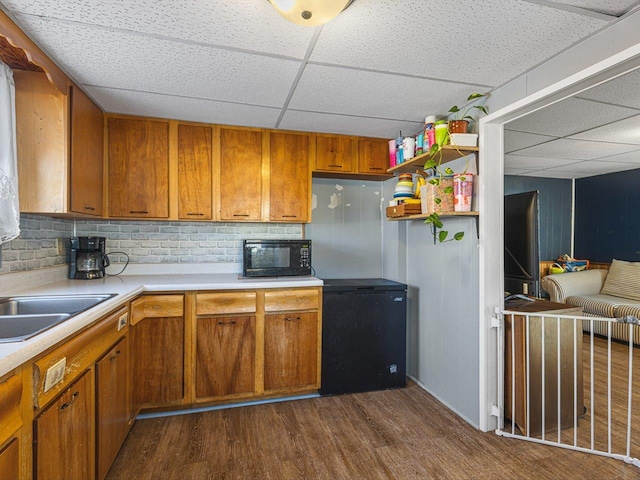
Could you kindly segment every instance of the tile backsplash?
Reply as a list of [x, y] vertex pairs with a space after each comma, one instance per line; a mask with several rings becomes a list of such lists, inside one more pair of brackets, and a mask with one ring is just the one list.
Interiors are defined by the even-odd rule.
[[[39, 269], [67, 263], [68, 238], [73, 235], [84, 236], [102, 236], [106, 238], [106, 252], [126, 252], [131, 263], [241, 263], [241, 241], [246, 238], [279, 238], [294, 239], [303, 237], [303, 226], [298, 224], [174, 222], [103, 220], [77, 220], [53, 219], [49, 217], [23, 214], [21, 218], [21, 236], [1, 246], [2, 264], [0, 268], [0, 274]], [[110, 258], [112, 262], [121, 263], [126, 260], [125, 255], [112, 254]], [[58, 248], [59, 241], [64, 248]]]

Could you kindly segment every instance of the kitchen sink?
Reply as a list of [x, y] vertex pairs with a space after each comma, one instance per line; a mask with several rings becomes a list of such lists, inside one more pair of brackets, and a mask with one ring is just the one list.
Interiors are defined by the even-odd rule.
[[0, 298], [0, 343], [23, 341], [48, 329], [112, 297], [115, 294], [103, 294], [101, 295], [63, 295], [21, 296]]
[[58, 324], [71, 317], [71, 314], [48, 314], [26, 315], [4, 315], [0, 316], [0, 343], [16, 342], [25, 340], [42, 332]]

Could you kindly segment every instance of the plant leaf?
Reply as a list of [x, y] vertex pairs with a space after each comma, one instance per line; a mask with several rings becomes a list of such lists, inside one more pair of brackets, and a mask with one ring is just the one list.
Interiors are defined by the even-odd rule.
[[457, 105], [455, 105], [453, 106], [449, 109], [450, 114], [451, 113], [455, 113], [459, 112], [460, 109], [459, 108]]
[[467, 99], [467, 101], [474, 100], [472, 99], [480, 98], [485, 96], [485, 94], [477, 93], [472, 93]]
[[450, 167], [446, 167], [445, 170], [445, 174], [448, 175], [452, 175], [454, 172]]
[[438, 238], [440, 243], [443, 243], [446, 239], [448, 235], [448, 231], [442, 230], [438, 233]]
[[487, 109], [483, 106], [481, 105], [479, 105], [472, 107], [481, 111], [486, 115], [488, 115]]
[[453, 187], [445, 187], [444, 192], [444, 193], [448, 194], [453, 193], [454, 190]]
[[434, 198], [434, 202], [439, 205], [440, 204], [442, 200], [439, 198]]
[[439, 179], [436, 177], [428, 180], [428, 183], [432, 185], [436, 185], [436, 187], [439, 183]]
[[424, 165], [424, 169], [427, 170], [436, 166], [436, 164], [435, 160], [431, 159], [428, 159], [425, 163]]
[[457, 241], [458, 241], [462, 240], [464, 236], [464, 232], [458, 232], [454, 235], [453, 239]]

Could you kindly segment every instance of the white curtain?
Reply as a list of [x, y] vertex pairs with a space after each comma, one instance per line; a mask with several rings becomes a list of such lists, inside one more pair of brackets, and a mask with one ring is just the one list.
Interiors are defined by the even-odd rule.
[[4, 63], [0, 61], [0, 244], [7, 242], [15, 238], [20, 234], [19, 221], [18, 186], [15, 102], [15, 86], [12, 70]]

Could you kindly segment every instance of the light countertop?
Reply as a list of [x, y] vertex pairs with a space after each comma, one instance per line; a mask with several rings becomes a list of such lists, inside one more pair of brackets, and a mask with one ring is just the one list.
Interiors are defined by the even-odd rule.
[[17, 289], [10, 292], [10, 296], [27, 295], [107, 294], [115, 294], [115, 296], [86, 311], [79, 314], [44, 332], [22, 342], [0, 343], [0, 376], [34, 358], [52, 346], [67, 338], [122, 305], [144, 292], [161, 292], [207, 290], [226, 290], [280, 288], [313, 287], [322, 286], [323, 281], [315, 277], [276, 277], [248, 279], [239, 277], [238, 273], [215, 273], [211, 274], [173, 274], [113, 276], [94, 280], [60, 280], [42, 285]]

